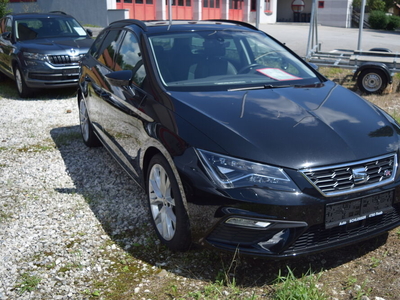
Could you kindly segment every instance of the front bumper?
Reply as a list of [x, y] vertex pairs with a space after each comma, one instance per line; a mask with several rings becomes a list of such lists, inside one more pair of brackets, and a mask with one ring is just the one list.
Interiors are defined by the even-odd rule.
[[32, 66], [26, 66], [23, 70], [24, 78], [27, 86], [31, 88], [49, 88], [72, 87], [76, 87], [78, 83], [79, 77], [80, 67], [78, 63], [67, 65], [59, 65], [55, 66], [51, 64], [47, 63], [39, 63]]
[[[259, 219], [265, 222], [269, 222], [273, 225], [264, 230], [258, 230], [227, 224], [226, 219], [234, 217], [243, 217], [243, 214], [237, 215], [226, 215], [211, 229], [209, 233], [202, 241], [203, 244], [207, 244], [220, 249], [231, 251], [238, 251], [243, 254], [245, 254], [275, 258], [281, 258], [304, 255], [332, 249], [360, 242], [386, 232], [400, 225], [400, 208], [397, 203], [393, 207], [383, 214], [375, 217], [353, 223], [346, 226], [339, 226], [327, 229], [325, 228], [324, 224], [318, 224], [311, 226], [304, 222], [295, 222], [272, 219]], [[246, 218], [250, 215], [247, 211]]]
[[[243, 254], [276, 258], [282, 258], [309, 254], [357, 243], [384, 233], [400, 225], [400, 178], [398, 174], [393, 182], [386, 185], [348, 194], [344, 194], [333, 197], [325, 197], [310, 185], [308, 181], [296, 171], [290, 173], [299, 187], [299, 192], [289, 192], [264, 189], [253, 187], [233, 189], [220, 189], [213, 184], [202, 169], [200, 164], [191, 155], [190, 160], [182, 156], [175, 160], [183, 179], [187, 198], [193, 237], [202, 244], [230, 251], [238, 251]], [[360, 215], [345, 213], [345, 218], [337, 216], [342, 208], [347, 211], [347, 206], [353, 205], [359, 200], [361, 205], [367, 202], [376, 204], [369, 204], [368, 209], [360, 210]], [[326, 208], [336, 208], [336, 215], [332, 217], [331, 211]], [[230, 219], [245, 219], [245, 222], [227, 221]], [[261, 224], [261, 226], [248, 226], [253, 223]], [[387, 203], [388, 196], [393, 200]], [[337, 205], [344, 203], [343, 208]], [[371, 202], [371, 198], [378, 199]], [[353, 212], [351, 207], [348, 211]]]

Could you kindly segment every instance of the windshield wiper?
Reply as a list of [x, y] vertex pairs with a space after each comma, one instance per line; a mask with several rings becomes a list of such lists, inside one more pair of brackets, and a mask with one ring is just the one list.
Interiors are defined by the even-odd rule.
[[245, 87], [241, 88], [228, 89], [228, 91], [236, 91], [253, 90], [265, 89], [282, 88], [293, 87], [297, 87], [297, 85], [278, 85], [266, 84], [262, 86]]
[[228, 89], [228, 91], [236, 91], [253, 90], [266, 89], [285, 88], [291, 87], [296, 88], [313, 88], [311, 87], [317, 88], [323, 86], [323, 83], [314, 83], [312, 84], [302, 84], [304, 85], [298, 84], [294, 84], [280, 85], [266, 84], [262, 86], [247, 87], [231, 89]]

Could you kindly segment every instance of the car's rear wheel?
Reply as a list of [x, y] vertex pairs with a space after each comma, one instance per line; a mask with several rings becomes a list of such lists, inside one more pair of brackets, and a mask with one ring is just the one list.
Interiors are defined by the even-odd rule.
[[18, 94], [21, 96], [19, 97], [25, 98], [29, 97], [32, 93], [32, 89], [27, 86], [24, 79], [21, 71], [19, 67], [17, 65], [14, 69], [14, 76], [17, 88]]
[[147, 174], [147, 178], [148, 200], [151, 218], [153, 225], [160, 240], [169, 248], [174, 251], [184, 251], [188, 249], [191, 243], [190, 228], [188, 215], [184, 205], [178, 183], [168, 162], [162, 155], [158, 154], [153, 157], [150, 162]]
[[79, 98], [79, 115], [81, 132], [84, 143], [89, 147], [96, 147], [101, 145], [101, 144], [98, 138], [94, 132], [92, 123], [90, 121], [87, 109], [86, 104], [83, 98]]

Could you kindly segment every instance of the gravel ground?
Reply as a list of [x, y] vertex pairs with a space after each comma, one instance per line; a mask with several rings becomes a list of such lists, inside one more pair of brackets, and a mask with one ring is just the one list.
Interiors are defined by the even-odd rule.
[[[61, 99], [47, 100], [25, 100], [0, 98], [0, 124], [1, 128], [0, 145], [0, 300], [27, 299], [238, 299], [272, 299], [276, 286], [273, 281], [281, 274], [287, 274], [287, 266], [294, 270], [296, 278], [301, 278], [309, 270], [319, 275], [318, 288], [326, 294], [325, 299], [340, 300], [400, 300], [400, 255], [399, 246], [400, 230], [396, 229], [376, 239], [327, 253], [277, 262], [223, 254], [218, 251], [202, 249], [194, 249], [185, 254], [171, 252], [160, 246], [149, 224], [145, 196], [141, 191], [103, 148], [87, 148], [81, 140], [76, 99], [72, 96]], [[221, 276], [228, 283], [223, 286], [214, 284]], [[386, 103], [398, 103], [396, 96], [392, 99], [384, 98]]]
[[[89, 149], [84, 146], [80, 138], [78, 112], [75, 98], [58, 100], [25, 101], [0, 99], [1, 116], [0, 171], [0, 299], [78, 299], [87, 298], [86, 292], [91, 294], [94, 279], [107, 277], [114, 261], [109, 259], [109, 253], [114, 257], [125, 254], [109, 237], [140, 227], [147, 215], [143, 206], [143, 194], [109, 157], [103, 148]], [[140, 235], [127, 242], [143, 244], [144, 239]], [[36, 290], [29, 292], [35, 279], [41, 279]]]

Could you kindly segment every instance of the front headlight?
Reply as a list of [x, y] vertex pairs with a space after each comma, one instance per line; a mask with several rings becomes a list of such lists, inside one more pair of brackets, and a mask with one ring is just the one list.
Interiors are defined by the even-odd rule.
[[287, 176], [283, 169], [267, 165], [244, 160], [223, 155], [203, 150], [197, 149], [197, 152], [207, 171], [211, 178], [221, 187], [225, 189], [244, 187], [257, 187], [294, 192], [298, 189], [294, 182]]
[[28, 59], [29, 60], [34, 60], [47, 61], [48, 59], [47, 55], [46, 54], [36, 53], [28, 52], [24, 52], [23, 54], [24, 58]]

